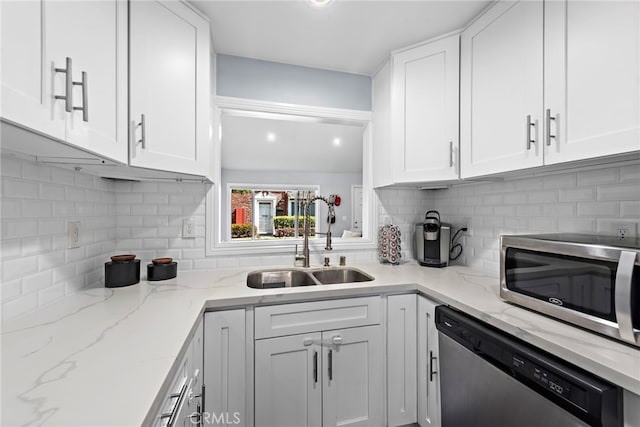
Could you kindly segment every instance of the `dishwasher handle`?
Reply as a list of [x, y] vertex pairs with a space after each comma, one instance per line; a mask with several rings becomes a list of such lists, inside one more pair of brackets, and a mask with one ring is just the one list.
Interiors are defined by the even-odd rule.
[[434, 372], [434, 361], [437, 361], [437, 357], [433, 355], [433, 351], [429, 351], [429, 381], [433, 383], [433, 376], [439, 372], [436, 369]]

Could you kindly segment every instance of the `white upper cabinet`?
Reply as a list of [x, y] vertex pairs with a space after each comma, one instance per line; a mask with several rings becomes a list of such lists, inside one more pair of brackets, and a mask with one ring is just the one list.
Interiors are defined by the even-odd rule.
[[373, 142], [374, 188], [395, 184], [458, 180], [459, 174], [459, 114], [459, 35], [455, 34], [394, 53], [389, 61], [373, 77]]
[[130, 1], [130, 165], [198, 175], [208, 175], [210, 162], [209, 119], [210, 79], [210, 38], [208, 22], [184, 3], [173, 1]]
[[73, 1], [23, 2], [2, 2], [2, 118], [103, 157], [123, 163], [127, 162], [127, 149], [128, 143], [126, 127], [127, 54], [126, 45], [127, 17], [127, 2], [114, 0], [85, 2]]
[[640, 150], [640, 3], [636, 1], [553, 1], [545, 3], [545, 125], [549, 123], [549, 130], [545, 130], [545, 163], [549, 164], [591, 158]]
[[461, 40], [461, 178], [467, 178], [571, 161], [591, 159], [640, 150], [640, 6], [639, 2], [613, 1], [521, 1], [514, 2], [500, 1], [464, 31]]
[[461, 38], [461, 111], [460, 115], [461, 155], [461, 178], [485, 175], [543, 165], [540, 126], [542, 122], [543, 97], [543, 3], [538, 1], [499, 2], [463, 32]]
[[453, 180], [458, 178], [457, 168], [459, 89], [459, 35], [451, 36], [394, 54], [393, 57], [391, 134], [393, 143], [393, 175], [395, 183]]

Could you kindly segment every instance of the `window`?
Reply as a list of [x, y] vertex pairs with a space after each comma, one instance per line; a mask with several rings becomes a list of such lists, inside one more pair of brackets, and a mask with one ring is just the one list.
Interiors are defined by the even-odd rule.
[[[310, 191], [308, 187], [295, 189], [288, 188], [233, 185], [228, 185], [229, 193], [229, 209], [228, 213], [230, 218], [228, 234], [231, 241], [276, 240], [296, 239], [304, 236], [304, 211], [302, 192]], [[316, 205], [314, 202], [309, 208], [310, 237], [315, 237], [315, 220]], [[315, 187], [312, 192], [317, 194]]]

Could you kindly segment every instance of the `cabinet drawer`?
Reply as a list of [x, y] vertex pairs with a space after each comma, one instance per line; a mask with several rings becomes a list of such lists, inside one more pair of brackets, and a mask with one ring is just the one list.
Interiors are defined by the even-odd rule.
[[381, 313], [381, 300], [379, 296], [345, 299], [280, 305], [255, 308], [255, 338], [257, 339], [342, 328], [379, 324]]

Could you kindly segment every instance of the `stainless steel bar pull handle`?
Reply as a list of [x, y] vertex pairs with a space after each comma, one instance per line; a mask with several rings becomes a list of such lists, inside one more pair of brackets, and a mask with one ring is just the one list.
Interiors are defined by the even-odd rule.
[[55, 99], [65, 100], [65, 111], [72, 112], [73, 108], [73, 91], [72, 68], [72, 60], [70, 57], [66, 57], [66, 64], [65, 68], [54, 68], [55, 72], [60, 73], [65, 73], [65, 96], [57, 95], [56, 94]]
[[79, 111], [83, 111], [83, 121], [88, 122], [88, 80], [87, 73], [83, 71], [82, 74], [82, 78], [80, 82], [73, 82], [73, 85], [81, 86], [82, 90], [82, 107], [73, 107], [73, 110]]
[[432, 382], [433, 382], [433, 376], [437, 373], [437, 369], [435, 372], [433, 368], [434, 360], [437, 360], [437, 357], [433, 356], [433, 352], [431, 350], [429, 353], [430, 357], [429, 358], [429, 381]]
[[527, 115], [527, 129], [526, 133], [527, 145], [526, 144], [527, 150], [531, 150], [531, 145], [532, 143], [536, 143], [535, 139], [532, 139], [532, 130], [531, 132], [532, 127], [535, 127], [535, 122], [532, 122], [531, 117], [531, 115]]
[[328, 352], [328, 374], [329, 380], [333, 380], [333, 352], [334, 351], [330, 350]]
[[450, 154], [449, 163], [449, 167], [453, 167], [454, 166], [453, 153], [454, 150], [453, 145], [453, 141], [451, 141], [449, 142], [450, 146], [450, 151], [449, 149]]
[[637, 256], [635, 252], [627, 251], [621, 251], [619, 259], [614, 286], [615, 292], [615, 308], [620, 337], [624, 340], [631, 343], [636, 343], [636, 338], [633, 326], [633, 307], [631, 303], [631, 298], [635, 260]]
[[551, 134], [551, 121], [555, 121], [557, 119], [551, 115], [551, 111], [550, 109], [546, 109], [546, 145], [549, 146], [551, 145], [551, 138], [555, 139], [556, 137], [557, 136]]
[[313, 358], [313, 373], [314, 383], [317, 383], [318, 381], [318, 352], [316, 351], [314, 351]]
[[137, 141], [142, 144], [142, 149], [146, 149], [146, 142], [145, 127], [146, 127], [145, 120], [145, 114], [141, 114], [141, 121], [138, 125], [141, 129], [141, 139]]

